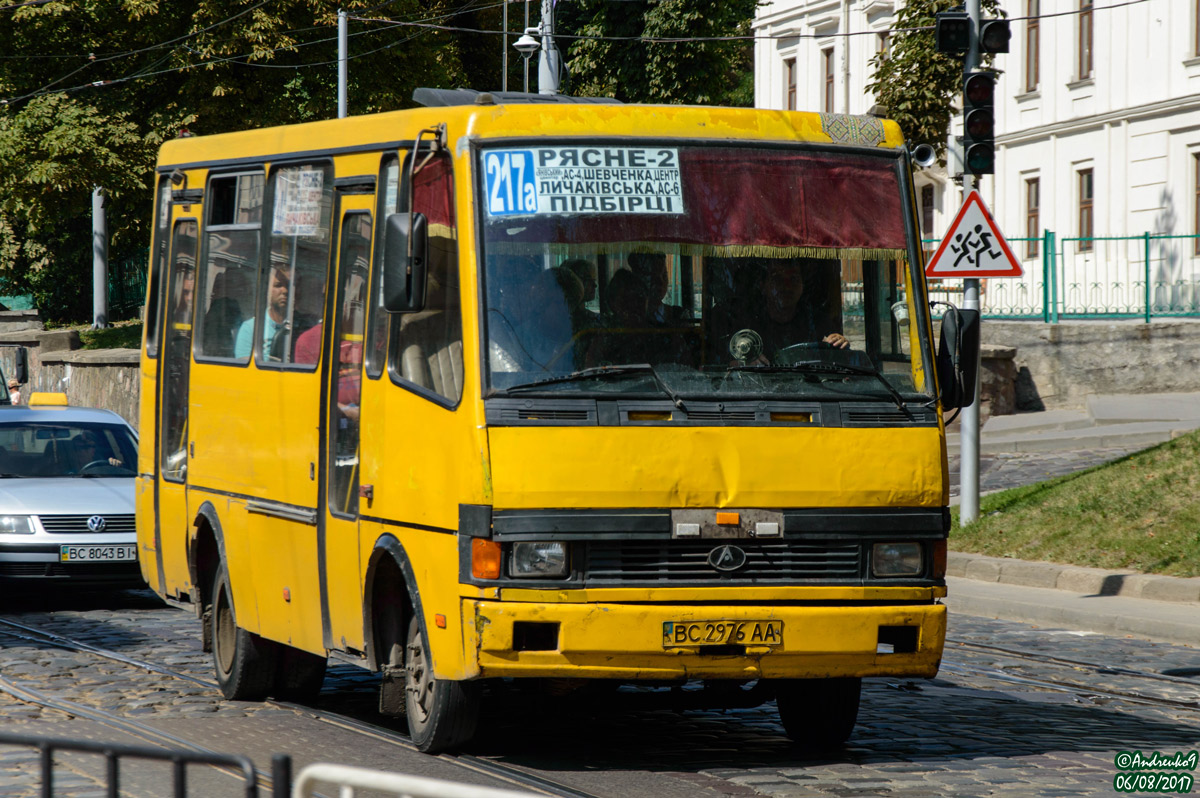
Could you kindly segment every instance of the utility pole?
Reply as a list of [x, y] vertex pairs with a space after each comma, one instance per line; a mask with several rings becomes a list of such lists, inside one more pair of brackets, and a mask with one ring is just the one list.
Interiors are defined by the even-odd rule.
[[338, 15], [338, 119], [345, 118], [347, 114], [347, 72], [348, 50], [348, 23], [346, 11], [339, 8]]
[[[960, 420], [960, 523], [967, 524], [977, 520], [979, 513], [980, 425], [979, 369], [975, 371], [974, 398], [970, 406], [962, 409]], [[979, 66], [980, 56], [978, 32], [981, 19], [981, 0], [966, 0], [966, 10], [971, 21], [969, 47], [964, 63], [964, 79]], [[980, 280], [968, 278], [964, 280], [963, 308], [969, 310], [980, 310]], [[972, 189], [978, 187], [978, 178], [965, 169], [962, 176], [962, 193], [965, 197]]]
[[107, 195], [102, 187], [95, 187], [92, 194], [93, 244], [93, 329], [103, 329], [108, 327], [107, 276], [108, 239], [105, 208]]
[[539, 58], [538, 87], [538, 93], [545, 95], [559, 94], [560, 55], [555, 45], [553, 37], [554, 21], [553, 0], [542, 0], [542, 15], [541, 24], [542, 46]]

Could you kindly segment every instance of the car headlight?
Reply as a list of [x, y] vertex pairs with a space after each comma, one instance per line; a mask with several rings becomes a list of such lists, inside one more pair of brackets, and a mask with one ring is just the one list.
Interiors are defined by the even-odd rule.
[[7, 534], [34, 534], [36, 531], [34, 525], [32, 516], [24, 515], [0, 515], [0, 535]]
[[908, 543], [878, 543], [873, 546], [872, 559], [872, 574], [877, 577], [919, 576], [923, 569], [922, 549], [920, 543], [910, 542]]
[[566, 545], [561, 542], [519, 542], [513, 544], [509, 565], [509, 576], [517, 578], [561, 577], [566, 575], [568, 566]]

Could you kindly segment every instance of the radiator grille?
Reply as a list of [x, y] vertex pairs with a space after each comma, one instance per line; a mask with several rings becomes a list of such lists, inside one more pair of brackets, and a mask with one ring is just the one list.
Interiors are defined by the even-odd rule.
[[691, 421], [727, 422], [732, 421], [748, 421], [753, 422], [756, 418], [755, 410], [703, 411], [687, 411], [687, 418]]
[[[860, 580], [862, 576], [862, 549], [859, 543], [838, 541], [725, 541], [716, 540], [696, 541], [664, 540], [660, 541], [592, 541], [587, 547], [585, 579], [590, 583], [603, 582], [643, 583], [650, 582], [694, 582], [733, 583], [792, 582], [800, 580]], [[728, 542], [732, 542], [746, 553], [746, 564], [735, 571], [722, 572], [709, 565], [708, 558], [713, 549]]]
[[[88, 521], [94, 515], [40, 515], [39, 517], [46, 532], [52, 534], [95, 534], [88, 526]], [[105, 520], [105, 529], [97, 534], [119, 534], [123, 533], [134, 534], [136, 530], [134, 514], [115, 514], [109, 515], [97, 514]]]

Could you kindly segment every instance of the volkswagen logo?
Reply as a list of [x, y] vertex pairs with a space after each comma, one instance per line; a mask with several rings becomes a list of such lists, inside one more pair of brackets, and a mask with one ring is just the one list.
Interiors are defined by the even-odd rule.
[[715, 548], [708, 554], [707, 563], [716, 570], [728, 572], [738, 570], [746, 564], [747, 558], [746, 553], [739, 547], [727, 544]]
[[97, 515], [93, 515], [87, 521], [87, 526], [90, 531], [94, 533], [99, 533], [105, 531], [107, 525], [104, 517]]

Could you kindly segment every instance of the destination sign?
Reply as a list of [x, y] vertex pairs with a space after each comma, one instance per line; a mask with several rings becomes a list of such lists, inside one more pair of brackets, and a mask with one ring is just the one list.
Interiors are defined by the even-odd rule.
[[492, 217], [564, 214], [679, 214], [684, 212], [678, 151], [673, 148], [599, 147], [540, 147], [542, 148], [489, 150], [484, 156], [487, 214]]

